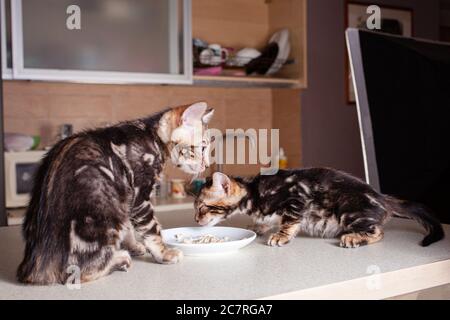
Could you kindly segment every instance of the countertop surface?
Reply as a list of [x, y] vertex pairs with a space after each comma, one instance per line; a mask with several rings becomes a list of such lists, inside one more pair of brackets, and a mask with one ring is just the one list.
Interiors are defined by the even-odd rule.
[[[162, 265], [154, 263], [150, 256], [134, 258], [129, 272], [116, 272], [99, 280], [81, 285], [81, 289], [70, 289], [63, 285], [43, 286], [27, 286], [17, 283], [15, 279], [15, 271], [22, 257], [23, 245], [19, 227], [8, 227], [0, 228], [0, 299], [252, 299], [274, 297], [293, 293], [292, 297], [303, 297], [294, 295], [314, 288], [325, 288], [328, 297], [341, 298], [338, 294], [339, 288], [346, 288], [356, 279], [365, 279], [374, 274], [387, 275], [391, 274], [392, 290], [385, 285], [386, 292], [377, 296], [384, 297], [390, 292], [400, 295], [401, 291], [394, 289], [404, 284], [403, 276], [414, 276], [406, 285], [413, 285], [415, 281], [425, 287], [450, 282], [450, 268], [439, 263], [450, 261], [450, 236], [445, 239], [426, 248], [418, 245], [425, 232], [413, 221], [394, 219], [386, 225], [384, 241], [355, 249], [339, 248], [337, 239], [322, 239], [299, 236], [288, 245], [282, 248], [265, 246], [266, 237], [259, 237], [251, 245], [236, 252], [221, 255], [205, 257], [185, 257], [181, 263], [174, 265]], [[163, 212], [158, 214], [159, 219], [165, 228], [196, 225], [193, 222], [192, 210]], [[249, 223], [248, 217], [235, 217], [224, 225], [243, 226]], [[418, 270], [424, 266], [439, 266], [420, 277]], [[358, 292], [349, 291], [345, 297], [358, 297]], [[383, 290], [383, 285], [368, 289]], [[450, 234], [450, 226], [445, 226], [447, 234]], [[337, 290], [334, 296], [332, 290]]]

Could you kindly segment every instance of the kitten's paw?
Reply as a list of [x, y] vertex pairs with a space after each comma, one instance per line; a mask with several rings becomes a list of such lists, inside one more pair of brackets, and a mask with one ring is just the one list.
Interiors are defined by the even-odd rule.
[[340, 242], [340, 246], [344, 248], [356, 248], [363, 245], [367, 244], [367, 242], [361, 235], [357, 234], [346, 234], [342, 236]]
[[142, 243], [136, 242], [132, 247], [128, 248], [128, 250], [131, 256], [141, 256], [145, 254], [147, 250], [146, 249], [146, 248]]
[[269, 238], [267, 244], [270, 246], [283, 246], [290, 242], [291, 239], [287, 236], [283, 234], [279, 233], [273, 233]]
[[116, 252], [114, 259], [115, 259], [115, 269], [119, 271], [122, 271], [127, 272], [128, 270], [131, 266], [131, 262], [132, 260], [130, 254], [126, 251], [122, 251], [124, 250]]
[[166, 264], [174, 264], [180, 262], [183, 258], [183, 252], [177, 249], [166, 249], [163, 254], [161, 263]]

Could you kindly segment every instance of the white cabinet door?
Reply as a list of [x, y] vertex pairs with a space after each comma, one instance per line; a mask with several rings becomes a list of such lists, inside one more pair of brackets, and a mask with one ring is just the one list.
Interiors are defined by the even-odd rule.
[[2, 66], [2, 75], [3, 79], [12, 79], [12, 46], [11, 23], [11, 10], [10, 6], [11, 4], [11, 0], [0, 0], [1, 22], [1, 34]]
[[192, 83], [191, 54], [191, 0], [16, 0], [12, 0], [13, 47], [13, 77], [19, 79], [56, 80], [104, 83]]

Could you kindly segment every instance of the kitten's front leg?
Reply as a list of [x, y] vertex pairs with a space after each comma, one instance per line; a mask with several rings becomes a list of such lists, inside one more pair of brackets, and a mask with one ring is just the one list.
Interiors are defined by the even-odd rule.
[[290, 242], [297, 234], [299, 230], [300, 225], [300, 221], [296, 220], [283, 218], [280, 229], [277, 233], [273, 233], [269, 238], [267, 244], [270, 246], [283, 246]]
[[134, 227], [130, 221], [128, 221], [125, 226], [125, 231], [124, 229], [125, 234], [123, 238], [123, 240], [121, 244], [121, 247], [129, 252], [131, 256], [140, 256], [145, 254], [147, 250], [144, 244], [137, 241], [135, 237], [134, 231]]
[[180, 250], [173, 248], [169, 248], [163, 243], [162, 238], [159, 233], [158, 234], [154, 234], [147, 237], [144, 240], [145, 245], [154, 258], [158, 263], [169, 264], [173, 264], [177, 263], [182, 260], [184, 254]]
[[151, 203], [145, 200], [144, 204], [138, 205], [139, 211], [133, 220], [135, 231], [142, 237], [144, 245], [158, 263], [169, 264], [173, 264], [182, 260], [183, 254], [180, 250], [168, 248], [163, 242], [160, 234], [161, 230], [161, 226], [154, 216], [154, 212]]

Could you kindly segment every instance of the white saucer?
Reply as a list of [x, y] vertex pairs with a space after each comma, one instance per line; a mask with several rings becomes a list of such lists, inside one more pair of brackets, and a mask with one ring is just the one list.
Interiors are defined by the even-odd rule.
[[[185, 227], [181, 228], [175, 228], [162, 230], [161, 233], [164, 243], [171, 247], [177, 248], [183, 251], [184, 255], [208, 255], [235, 251], [248, 245], [256, 238], [255, 232], [246, 229], [229, 227]], [[196, 237], [204, 235], [212, 235], [221, 238], [228, 237], [229, 241], [217, 243], [195, 244], [181, 243], [177, 241], [176, 236], [180, 234], [189, 237]]]

